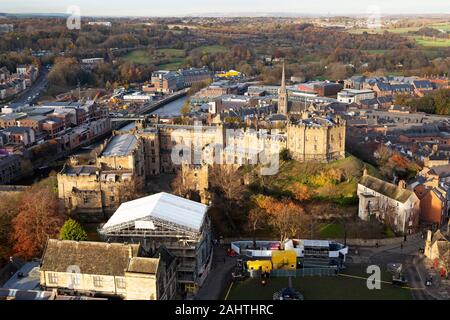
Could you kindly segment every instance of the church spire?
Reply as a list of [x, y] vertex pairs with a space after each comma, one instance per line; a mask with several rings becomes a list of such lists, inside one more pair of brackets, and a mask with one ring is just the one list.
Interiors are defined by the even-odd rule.
[[279, 90], [278, 101], [278, 112], [279, 114], [288, 115], [288, 95], [286, 87], [285, 66], [284, 60], [283, 59], [282, 76], [281, 86]]

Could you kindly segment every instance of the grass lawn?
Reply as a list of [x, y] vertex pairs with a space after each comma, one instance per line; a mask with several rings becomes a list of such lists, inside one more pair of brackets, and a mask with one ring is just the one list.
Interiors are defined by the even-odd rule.
[[145, 65], [152, 64], [154, 60], [152, 56], [147, 51], [143, 50], [137, 50], [131, 52], [127, 55], [125, 57], [126, 60], [135, 64]]
[[446, 39], [436, 38], [434, 39], [430, 37], [417, 36], [413, 37], [412, 37], [415, 41], [418, 44], [425, 47], [450, 47], [450, 39]]
[[387, 31], [392, 33], [396, 33], [400, 34], [402, 33], [406, 33], [410, 31], [416, 31], [420, 29], [419, 27], [407, 27], [403, 28], [385, 28], [363, 29], [365, 28], [359, 29], [352, 29], [348, 31], [349, 33], [356, 34], [361, 34], [365, 32], [369, 33], [370, 34], [381, 34]]
[[319, 230], [321, 238], [328, 239], [339, 239], [344, 238], [345, 234], [345, 231], [343, 225], [339, 224], [331, 223], [324, 223], [319, 226]]
[[[320, 277], [301, 277], [292, 279], [293, 287], [305, 296], [305, 300], [411, 300], [412, 298], [410, 289], [398, 287], [390, 284], [391, 276], [387, 271], [382, 270], [382, 281], [387, 281], [381, 283], [381, 290], [369, 290], [366, 285], [366, 280], [369, 275], [365, 271], [366, 267], [359, 265], [353, 265], [344, 270], [340, 276]], [[241, 282], [235, 282], [229, 291], [229, 287], [223, 296], [228, 300], [272, 300], [273, 294], [274, 293], [288, 286], [288, 278], [271, 278], [266, 286], [261, 286], [259, 279], [247, 279]]]
[[436, 24], [431, 25], [431, 27], [436, 29], [446, 31], [450, 31], [450, 22], [446, 23], [442, 23]]
[[[151, 55], [148, 51], [144, 50], [137, 50], [132, 52], [125, 56], [126, 60], [135, 64], [146, 65], [155, 64], [158, 68], [163, 69], [175, 70], [180, 68], [184, 63], [186, 54], [185, 50], [177, 49], [157, 49], [154, 55]], [[161, 61], [166, 61], [166, 63], [158, 63]]]

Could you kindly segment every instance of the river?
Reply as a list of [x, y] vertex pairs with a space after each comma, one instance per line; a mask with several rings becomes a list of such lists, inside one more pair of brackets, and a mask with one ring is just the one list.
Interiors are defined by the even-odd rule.
[[[172, 116], [176, 117], [181, 115], [181, 109], [184, 104], [188, 99], [188, 96], [184, 96], [167, 104], [155, 111], [149, 114], [154, 115], [163, 116], [167, 117], [168, 116]], [[127, 131], [131, 130], [135, 128], [135, 124], [134, 122], [127, 125], [120, 129], [120, 131]]]
[[[159, 109], [151, 113], [152, 114], [162, 116], [177, 116], [181, 115], [180, 111], [183, 105], [188, 98], [188, 96], [184, 96], [165, 105]], [[62, 165], [59, 165], [55, 167], [46, 167], [39, 170], [36, 170], [34, 175], [32, 176], [21, 179], [14, 184], [21, 185], [30, 185], [41, 180], [47, 178], [52, 171], [58, 172], [62, 169]], [[97, 141], [91, 145], [78, 151], [73, 155], [81, 155], [90, 153], [94, 149], [102, 143], [102, 141]], [[120, 131], [127, 131], [131, 130], [135, 127], [135, 123], [133, 122], [120, 129]]]

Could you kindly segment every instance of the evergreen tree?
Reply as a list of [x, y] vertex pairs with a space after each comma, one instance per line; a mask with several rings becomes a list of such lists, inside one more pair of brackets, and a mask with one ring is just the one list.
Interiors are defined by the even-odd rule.
[[84, 241], [88, 240], [87, 239], [87, 234], [86, 232], [78, 222], [72, 219], [68, 219], [64, 224], [60, 231], [60, 239], [63, 240]]

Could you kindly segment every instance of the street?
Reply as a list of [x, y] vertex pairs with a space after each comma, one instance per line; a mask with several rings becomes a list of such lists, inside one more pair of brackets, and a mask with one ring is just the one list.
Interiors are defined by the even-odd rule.
[[41, 67], [40, 73], [38, 77], [32, 85], [32, 86], [28, 88], [19, 94], [16, 98], [11, 101], [11, 103], [25, 104], [29, 104], [31, 105], [37, 100], [39, 95], [46, 89], [48, 83], [47, 76], [50, 70], [45, 67]]
[[[419, 249], [424, 247], [424, 240], [419, 236], [411, 236], [402, 246], [398, 244], [376, 248], [358, 248], [359, 253], [358, 256], [350, 256], [354, 262], [358, 262], [377, 265], [385, 269], [389, 263], [398, 263], [403, 264], [405, 274], [408, 281], [408, 285], [411, 289], [412, 295], [415, 300], [435, 300], [446, 299], [446, 289], [440, 285], [440, 280], [436, 273], [427, 266], [425, 257], [419, 253]], [[425, 281], [428, 276], [433, 276], [433, 286], [429, 287], [425, 287]]]

